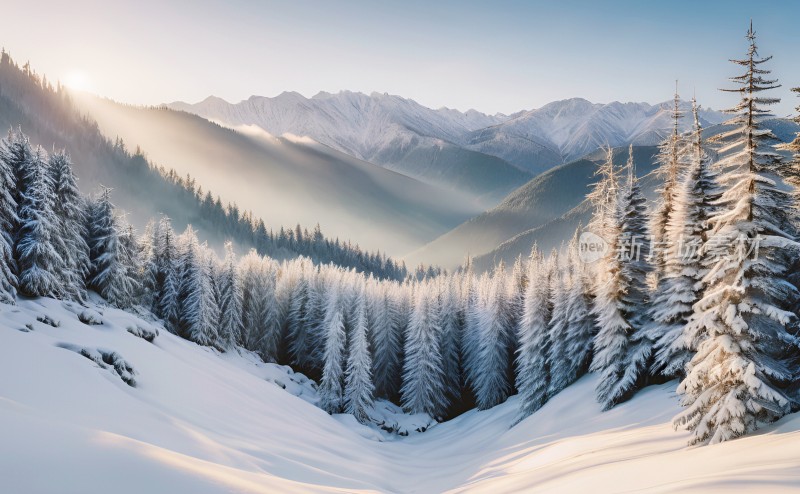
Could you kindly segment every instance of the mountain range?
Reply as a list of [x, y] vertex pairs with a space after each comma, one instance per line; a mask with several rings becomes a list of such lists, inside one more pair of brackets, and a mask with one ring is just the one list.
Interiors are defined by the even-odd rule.
[[[578, 159], [602, 146], [653, 145], [660, 141], [672, 125], [670, 118], [671, 101], [659, 104], [614, 102], [606, 104], [592, 103], [580, 97], [554, 102], [537, 109], [521, 111], [511, 115], [489, 115], [473, 110], [462, 112], [448, 108], [430, 109], [410, 99], [379, 93], [366, 94], [344, 91], [336, 94], [320, 93], [309, 99], [297, 93], [283, 93], [273, 98], [253, 96], [236, 104], [213, 96], [195, 104], [176, 102], [166, 105], [171, 108], [190, 112], [226, 125], [256, 125], [273, 135], [291, 134], [304, 136], [348, 154], [430, 183], [467, 192], [496, 204], [510, 189], [551, 168]], [[725, 117], [715, 110], [702, 110], [701, 117], [705, 126], [721, 123]], [[682, 109], [689, 109], [689, 103], [681, 102]], [[687, 121], [682, 123], [682, 130], [689, 127]]]

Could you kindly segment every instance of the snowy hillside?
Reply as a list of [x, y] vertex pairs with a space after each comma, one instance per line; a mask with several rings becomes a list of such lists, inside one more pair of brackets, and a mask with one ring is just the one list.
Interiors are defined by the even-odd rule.
[[[315, 385], [286, 367], [262, 363], [248, 354], [223, 354], [176, 337], [153, 322], [93, 302], [88, 308], [49, 299], [21, 300], [18, 306], [0, 305], [0, 379], [0, 474], [4, 492], [37, 493], [64, 492], [96, 493], [187, 492], [464, 492], [626, 492], [644, 490], [659, 492], [726, 492], [733, 486], [758, 486], [758, 492], [782, 492], [796, 488], [800, 479], [800, 418], [795, 413], [751, 436], [710, 447], [686, 448], [687, 432], [674, 432], [669, 421], [679, 410], [673, 382], [643, 390], [633, 400], [603, 414], [592, 398], [595, 376], [587, 376], [547, 403], [540, 411], [509, 430], [516, 411], [516, 396], [489, 411], [473, 411], [405, 438], [360, 425], [348, 415], [329, 415], [316, 407]], [[155, 334], [152, 343], [131, 333]], [[124, 382], [120, 375], [134, 378], [135, 387]], [[81, 323], [80, 318], [102, 322], [98, 325]]]

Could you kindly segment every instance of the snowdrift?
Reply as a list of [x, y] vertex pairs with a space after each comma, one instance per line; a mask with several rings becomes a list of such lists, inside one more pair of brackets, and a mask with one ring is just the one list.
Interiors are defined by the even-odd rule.
[[[178, 338], [152, 322], [103, 305], [98, 299], [90, 308], [48, 299], [21, 300], [17, 306], [0, 306], [0, 490], [11, 493], [274, 492], [530, 492], [731, 491], [787, 491], [800, 489], [800, 416], [793, 414], [752, 436], [711, 447], [687, 448], [687, 434], [673, 431], [670, 421], [679, 408], [674, 383], [647, 388], [631, 401], [603, 414], [593, 398], [594, 376], [585, 377], [511, 430], [516, 411], [516, 398], [487, 411], [473, 411], [405, 438], [359, 424], [349, 416], [330, 416], [316, 407], [315, 383], [283, 366], [262, 363], [248, 353], [220, 353]], [[413, 416], [404, 426], [413, 429], [422, 419]], [[391, 406], [383, 403], [384, 411], [391, 416]]]

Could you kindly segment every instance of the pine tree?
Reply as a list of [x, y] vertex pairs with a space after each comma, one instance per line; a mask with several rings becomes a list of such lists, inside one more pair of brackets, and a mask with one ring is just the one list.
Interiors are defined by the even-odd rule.
[[156, 240], [155, 259], [156, 280], [155, 285], [154, 307], [156, 314], [166, 322], [166, 327], [172, 331], [177, 333], [178, 316], [180, 308], [179, 294], [180, 272], [180, 263], [177, 250], [176, 238], [169, 218], [165, 216], [159, 220], [157, 231], [159, 236]]
[[569, 370], [570, 366], [569, 356], [567, 352], [568, 338], [567, 334], [569, 321], [568, 304], [568, 293], [570, 289], [570, 274], [567, 265], [560, 262], [561, 256], [556, 256], [556, 268], [551, 280], [550, 303], [552, 312], [548, 327], [548, 339], [550, 343], [547, 359], [547, 365], [549, 369], [550, 377], [547, 394], [548, 398], [553, 396], [565, 388], [570, 382]]
[[673, 212], [666, 227], [667, 235], [676, 241], [666, 249], [664, 270], [658, 290], [654, 294], [651, 309], [651, 329], [653, 336], [658, 338], [656, 355], [652, 371], [668, 377], [682, 377], [685, 366], [699, 342], [688, 341], [683, 335], [687, 324], [693, 312], [693, 307], [702, 294], [703, 286], [702, 279], [708, 270], [701, 262], [700, 250], [706, 241], [708, 219], [719, 196], [716, 184], [716, 173], [708, 156], [703, 149], [702, 133], [696, 101], [693, 100], [694, 129], [691, 137], [692, 145], [687, 150], [686, 171], [675, 191]]
[[644, 243], [641, 236], [644, 223], [643, 200], [640, 195], [630, 162], [627, 183], [620, 188], [611, 163], [612, 155], [609, 149], [606, 165], [612, 170], [605, 174], [595, 190], [605, 190], [610, 199], [599, 204], [601, 235], [608, 244], [605, 255], [598, 264], [594, 312], [598, 328], [594, 341], [594, 355], [590, 370], [600, 373], [600, 380], [597, 385], [597, 400], [606, 410], [630, 397], [636, 389], [642, 374], [646, 369], [641, 350], [643, 343], [634, 341], [642, 316], [642, 305], [645, 301], [643, 257], [647, 254], [641, 250]]
[[588, 372], [593, 351], [593, 342], [595, 334], [595, 323], [592, 313], [592, 299], [586, 264], [579, 258], [578, 251], [577, 236], [570, 245], [568, 259], [570, 265], [571, 281], [567, 295], [568, 328], [567, 333], [566, 358], [569, 367], [566, 376], [567, 384], [570, 384]]
[[373, 378], [376, 396], [388, 399], [394, 399], [399, 389], [399, 381], [398, 377], [401, 373], [401, 367], [402, 341], [400, 331], [405, 325], [403, 320], [405, 315], [400, 308], [399, 293], [400, 288], [394, 283], [384, 284], [373, 281], [369, 286], [369, 303], [368, 312], [371, 342], [372, 346]]
[[291, 289], [288, 313], [288, 327], [289, 355], [294, 366], [306, 373], [313, 365], [312, 341], [313, 336], [309, 331], [309, 322], [308, 318], [309, 304], [309, 276], [306, 271], [313, 271], [313, 267], [304, 263], [294, 263], [296, 281]]
[[322, 377], [319, 390], [321, 408], [332, 414], [341, 412], [343, 405], [344, 354], [346, 339], [343, 311], [340, 302], [340, 287], [338, 281], [328, 289], [323, 326], [325, 333], [325, 340]]
[[224, 349], [229, 350], [235, 348], [241, 339], [242, 327], [242, 289], [237, 268], [237, 264], [231, 241], [225, 243], [225, 257], [217, 282], [219, 290], [219, 331], [220, 345]]
[[213, 258], [204, 246], [198, 245], [197, 238], [190, 225], [182, 236], [182, 273], [180, 287], [181, 307], [179, 317], [180, 334], [186, 338], [200, 345], [207, 346], [216, 345], [218, 338], [217, 326], [219, 319], [219, 314], [214, 295], [212, 282], [213, 274]]
[[90, 266], [88, 286], [106, 298], [112, 288], [114, 273], [118, 270], [117, 263], [117, 257], [119, 236], [114, 211], [114, 207], [110, 200], [110, 189], [104, 188], [99, 196], [89, 204], [87, 218], [87, 226]]
[[678, 240], [669, 236], [668, 226], [675, 207], [675, 193], [682, 175], [683, 163], [681, 159], [686, 143], [679, 129], [683, 112], [680, 108], [680, 98], [677, 91], [677, 80], [671, 115], [673, 125], [670, 133], [662, 142], [659, 147], [657, 175], [663, 180], [662, 185], [659, 190], [660, 196], [651, 217], [650, 232], [652, 236], [651, 243], [654, 247], [651, 253], [653, 266], [651, 283], [655, 288], [655, 292], [661, 291], [659, 283], [666, 270], [665, 259], [666, 250]]
[[547, 357], [549, 350], [549, 335], [548, 328], [551, 316], [550, 303], [550, 269], [535, 246], [528, 261], [528, 277], [529, 281], [524, 300], [524, 311], [517, 330], [519, 343], [516, 359], [516, 385], [519, 395], [519, 412], [517, 421], [524, 419], [543, 406], [546, 401], [549, 384], [549, 368], [547, 364]]
[[456, 276], [442, 276], [439, 280], [440, 285], [439, 292], [439, 319], [441, 323], [441, 329], [439, 345], [442, 358], [446, 402], [450, 405], [458, 401], [461, 393], [460, 386], [461, 382], [460, 369], [460, 338], [462, 330], [458, 306], [459, 298], [458, 294], [459, 280]]
[[59, 285], [59, 281], [54, 273], [61, 264], [61, 260], [54, 246], [55, 239], [58, 234], [58, 220], [53, 211], [53, 185], [47, 172], [47, 155], [39, 146], [33, 153], [29, 162], [21, 164], [19, 172], [21, 178], [19, 183], [26, 184], [20, 192], [18, 215], [20, 227], [16, 238], [15, 255], [18, 272], [19, 289], [21, 293], [30, 296], [59, 297], [63, 293]]
[[649, 303], [649, 295], [646, 282], [650, 269], [648, 262], [650, 255], [648, 238], [646, 201], [641, 192], [638, 180], [636, 176], [632, 144], [629, 148], [629, 158], [626, 166], [627, 180], [621, 196], [622, 204], [621, 245], [624, 249], [620, 276], [622, 284], [621, 301], [626, 319], [630, 326], [627, 361], [625, 372], [618, 384], [618, 389], [615, 394], [622, 400], [648, 383], [657, 338], [646, 330], [649, 324], [646, 308]]
[[89, 253], [89, 248], [86, 242], [87, 233], [86, 229], [85, 200], [78, 190], [77, 179], [72, 170], [72, 164], [66, 152], [62, 151], [53, 154], [50, 158], [48, 169], [53, 185], [54, 207], [54, 213], [58, 220], [57, 234], [54, 239], [55, 249], [61, 261], [56, 274], [62, 287], [65, 297], [79, 301], [86, 301], [86, 295], [85, 280], [90, 270]]
[[7, 139], [3, 139], [0, 143], [0, 303], [14, 304], [18, 282], [15, 272], [16, 266], [13, 253], [14, 243], [14, 232], [19, 220], [17, 216], [17, 203], [14, 197], [16, 192], [16, 184], [13, 148], [16, 137], [12, 129]]
[[402, 405], [405, 410], [411, 413], [426, 413], [436, 419], [442, 418], [447, 405], [444, 400], [443, 365], [439, 345], [439, 336], [441, 329], [435, 293], [430, 285], [424, 282], [418, 288], [415, 295], [415, 301], [408, 327], [405, 344], [405, 358], [403, 370]]
[[367, 423], [369, 419], [368, 411], [372, 408], [374, 387], [371, 372], [372, 361], [369, 348], [365, 289], [363, 283], [357, 289], [354, 307], [354, 319], [353, 328], [348, 341], [348, 353], [345, 377], [344, 400], [345, 412], [353, 415], [360, 423]]
[[116, 223], [121, 232], [116, 243], [117, 251], [115, 255], [116, 261], [111, 283], [111, 288], [106, 294], [107, 299], [120, 308], [129, 308], [136, 304], [141, 297], [141, 280], [143, 269], [140, 257], [140, 249], [137, 238], [132, 226], [124, 224], [122, 220], [117, 219]]
[[795, 376], [785, 364], [787, 347], [798, 343], [786, 328], [796, 317], [785, 308], [797, 298], [797, 289], [785, 280], [789, 257], [797, 254], [797, 245], [792, 238], [791, 223], [787, 215], [791, 210], [791, 193], [786, 190], [781, 179], [787, 170], [780, 156], [769, 148], [776, 137], [761, 124], [769, 112], [762, 107], [779, 101], [759, 94], [778, 86], [763, 66], [771, 57], [759, 58], [752, 22], [747, 37], [749, 48], [746, 59], [732, 61], [745, 69], [745, 74], [730, 79], [740, 88], [729, 90], [741, 94], [741, 102], [729, 111], [736, 116], [728, 122], [736, 127], [718, 138], [726, 144], [719, 152], [725, 156], [718, 163], [722, 193], [719, 203], [720, 209], [710, 218], [711, 232], [703, 251], [704, 255], [716, 259], [704, 279], [708, 284], [705, 294], [695, 306], [695, 317], [700, 321], [691, 337], [702, 331], [704, 335], [695, 355], [687, 366], [687, 375], [678, 387], [685, 410], [675, 418], [675, 424], [691, 430], [693, 443], [718, 443], [752, 432], [761, 425], [778, 419], [790, 411], [790, 400], [781, 389]]

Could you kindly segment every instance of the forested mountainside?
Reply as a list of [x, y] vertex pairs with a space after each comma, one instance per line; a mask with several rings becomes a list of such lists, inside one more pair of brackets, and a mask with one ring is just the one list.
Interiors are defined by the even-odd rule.
[[96, 122], [78, 111], [69, 92], [39, 75], [27, 64], [20, 66], [4, 51], [0, 61], [0, 124], [6, 129], [19, 127], [35, 143], [47, 149], [69, 149], [81, 189], [86, 193], [98, 192], [101, 186], [113, 188], [112, 201], [127, 213], [130, 222], [141, 230], [150, 218], [163, 214], [170, 217], [176, 228], [182, 229], [191, 224], [219, 250], [226, 239], [231, 239], [244, 250], [254, 247], [260, 252], [279, 259], [305, 255], [319, 262], [333, 262], [384, 277], [402, 278], [407, 274], [404, 266], [379, 252], [367, 252], [349, 241], [324, 237], [319, 228], [291, 226], [274, 231], [266, 228], [263, 220], [233, 204], [223, 204], [219, 197], [212, 194], [213, 189], [201, 187], [191, 175], [178, 176], [174, 171], [149, 162], [143, 149], [129, 149], [123, 141], [105, 138]]

